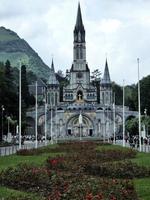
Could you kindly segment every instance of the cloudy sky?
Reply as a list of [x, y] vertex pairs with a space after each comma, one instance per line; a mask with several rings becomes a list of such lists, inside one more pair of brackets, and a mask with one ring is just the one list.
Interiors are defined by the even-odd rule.
[[[83, 21], [86, 31], [87, 61], [91, 70], [99, 68], [102, 73], [103, 73], [106, 56], [107, 55], [111, 79], [117, 83], [122, 84], [124, 78], [126, 84], [137, 83], [137, 58], [140, 58], [140, 78], [150, 74], [150, 0], [80, 0]], [[65, 72], [71, 66], [73, 54], [73, 31], [76, 19], [78, 0], [0, 0], [0, 26], [3, 26], [17, 32], [20, 37], [25, 39], [30, 45], [39, 55], [47, 65], [50, 65], [52, 56], [53, 54], [56, 71], [60, 69]]]

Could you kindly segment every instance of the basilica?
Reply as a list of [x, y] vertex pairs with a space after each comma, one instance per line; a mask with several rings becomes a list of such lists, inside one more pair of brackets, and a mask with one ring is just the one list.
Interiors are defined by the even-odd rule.
[[[122, 106], [116, 105], [115, 104], [112, 91], [112, 83], [110, 77], [108, 63], [107, 59], [106, 59], [103, 76], [101, 80], [98, 88], [94, 86], [91, 82], [90, 77], [90, 66], [88, 66], [86, 55], [86, 45], [85, 30], [82, 18], [80, 4], [78, 5], [77, 16], [76, 21], [73, 33], [74, 38], [73, 45], [73, 61], [69, 71], [69, 80], [67, 85], [60, 89], [60, 84], [56, 77], [53, 59], [52, 61], [49, 79], [47, 82], [46, 87], [41, 85], [41, 87], [46, 88], [46, 92], [45, 109], [44, 106], [38, 109], [38, 129], [43, 135], [46, 130], [47, 135], [54, 137], [62, 138], [69, 137], [95, 137], [101, 139], [108, 139], [113, 136], [114, 132], [117, 136], [122, 134], [123, 113], [122, 115], [123, 110]], [[34, 132], [35, 120], [35, 116], [34, 111], [27, 113], [28, 124], [30, 129]], [[125, 119], [129, 116], [136, 116], [137, 112], [129, 111], [128, 107], [125, 107]], [[63, 97], [60, 101], [60, 92], [61, 92]]]

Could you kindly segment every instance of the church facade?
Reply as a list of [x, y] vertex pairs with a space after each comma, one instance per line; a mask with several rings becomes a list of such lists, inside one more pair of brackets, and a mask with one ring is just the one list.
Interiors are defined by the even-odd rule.
[[[90, 78], [90, 68], [87, 63], [86, 56], [86, 49], [85, 30], [82, 19], [80, 4], [78, 6], [77, 17], [75, 26], [74, 30], [73, 53], [73, 62], [69, 72], [69, 81], [68, 85], [63, 88], [63, 100], [64, 101], [60, 102], [60, 89], [58, 80], [56, 78], [53, 60], [51, 66], [51, 72], [46, 86], [47, 90], [47, 100], [45, 105], [46, 113], [46, 120], [47, 124], [46, 131], [49, 136], [64, 138], [65, 137], [97, 137], [101, 139], [108, 139], [113, 136], [114, 132], [114, 124], [115, 128], [116, 135], [122, 133], [122, 106], [114, 105], [113, 98], [112, 89], [112, 85], [110, 77], [107, 59], [106, 60], [104, 72], [103, 77], [100, 82], [100, 86], [97, 92], [97, 88], [91, 83]], [[44, 135], [45, 127], [45, 121], [44, 108], [39, 111], [38, 120], [38, 126], [41, 126], [42, 132]], [[131, 115], [137, 116], [137, 113], [130, 111], [126, 106], [125, 108], [125, 118]], [[34, 120], [34, 114], [28, 113], [28, 117], [32, 117]], [[82, 116], [82, 120], [79, 120], [79, 116]]]

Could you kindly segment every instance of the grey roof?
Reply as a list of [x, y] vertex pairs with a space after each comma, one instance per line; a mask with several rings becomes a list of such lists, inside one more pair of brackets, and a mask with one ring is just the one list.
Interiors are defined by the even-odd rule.
[[104, 84], [102, 85], [107, 84], [111, 84], [110, 76], [108, 66], [107, 60], [106, 58], [105, 68], [103, 77], [101, 81], [101, 84]]
[[47, 83], [50, 85], [58, 85], [59, 83], [57, 79], [56, 78], [54, 66], [53, 59], [52, 60], [50, 71], [49, 79]]
[[[46, 89], [47, 86], [46, 85], [41, 79], [38, 79], [37, 82], [37, 94], [39, 95], [43, 95]], [[35, 95], [36, 93], [36, 83], [31, 84], [33, 85], [29, 85], [29, 90], [30, 94], [31, 94]], [[44, 89], [45, 87], [45, 90]]]
[[38, 87], [47, 87], [45, 83], [44, 83], [42, 79], [38, 79], [37, 82]]

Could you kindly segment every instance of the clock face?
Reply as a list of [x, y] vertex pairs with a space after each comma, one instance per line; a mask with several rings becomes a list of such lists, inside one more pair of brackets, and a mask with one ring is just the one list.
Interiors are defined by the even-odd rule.
[[83, 76], [84, 75], [80, 72], [78, 72], [77, 75], [78, 78], [82, 78]]

